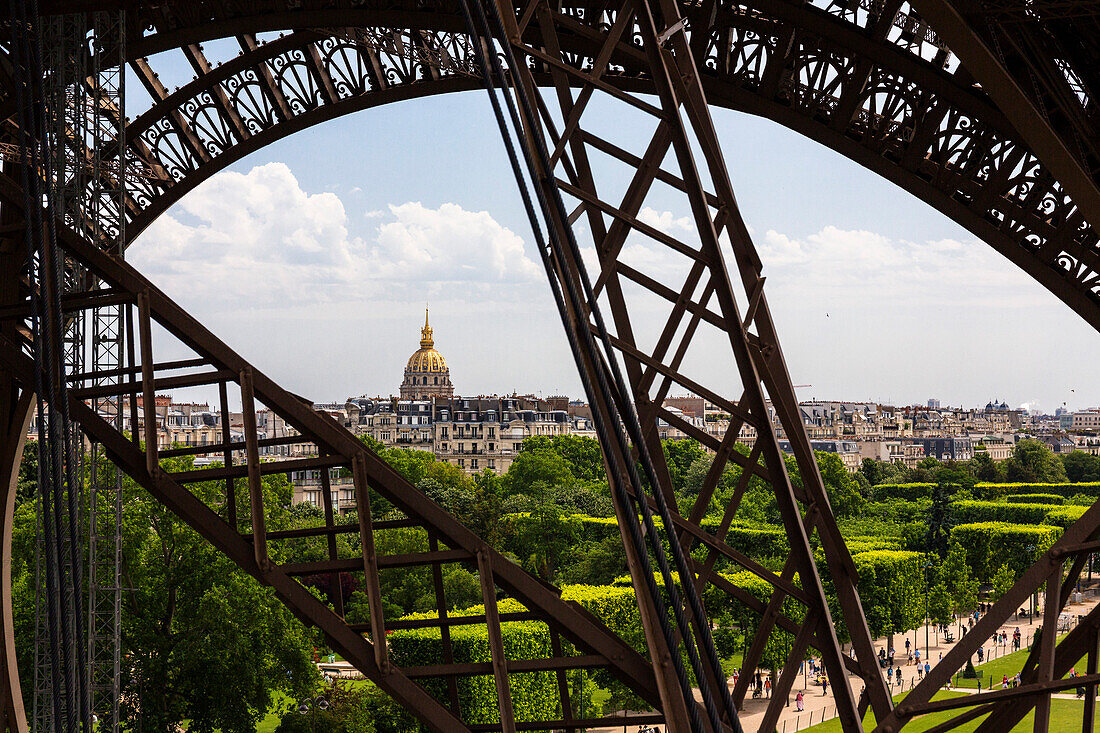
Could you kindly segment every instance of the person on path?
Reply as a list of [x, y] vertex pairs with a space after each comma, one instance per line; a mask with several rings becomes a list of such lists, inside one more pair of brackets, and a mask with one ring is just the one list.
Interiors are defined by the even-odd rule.
[[762, 689], [763, 685], [762, 674], [758, 669], [755, 674], [755, 685], [757, 689]]
[[905, 644], [905, 648], [907, 653], [909, 652], [911, 648], [911, 644], [910, 640], [906, 637]]
[[769, 676], [764, 682], [765, 698], [770, 698], [770, 694], [772, 687], [771, 679]]
[[921, 663], [920, 660], [920, 653], [919, 648], [915, 650], [914, 655], [916, 663], [919, 669]]
[[804, 698], [803, 694], [800, 690], [796, 696], [795, 700], [796, 704], [796, 711], [801, 713], [804, 709]]
[[823, 692], [822, 696], [826, 696], [827, 692], [828, 684], [828, 678], [823, 676], [822, 681], [822, 686]]

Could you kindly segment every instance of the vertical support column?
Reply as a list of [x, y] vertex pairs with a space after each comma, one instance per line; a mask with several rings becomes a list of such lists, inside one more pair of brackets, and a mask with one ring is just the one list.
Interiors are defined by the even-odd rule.
[[[566, 723], [572, 723], [574, 719], [566, 671], [559, 668], [556, 672], [558, 690], [562, 708], [562, 720]], [[563, 652], [560, 637], [557, 631], [550, 627], [551, 649], [552, 653], [555, 658], [559, 658], [563, 656]]]
[[[1092, 733], [1094, 729], [1095, 712], [1097, 688], [1096, 682], [1085, 686], [1085, 697], [1082, 724], [1082, 733]], [[1087, 675], [1095, 675], [1098, 671], [1098, 659], [1100, 640], [1100, 629], [1094, 628], [1090, 632], [1089, 650], [1087, 656]]]
[[490, 560], [487, 553], [482, 549], [477, 552], [478, 567], [486, 619], [492, 665], [497, 693], [503, 733], [516, 733], [514, 714], [507, 668], [507, 661], [504, 650], [495, 588]]
[[[432, 572], [438, 616], [441, 623], [440, 629], [443, 655], [444, 664], [454, 664], [454, 656], [449, 623], [447, 623], [448, 615], [448, 610], [443, 582], [441, 563], [432, 563]], [[447, 679], [448, 693], [452, 712], [456, 715], [461, 716], [461, 707], [458, 695], [457, 682], [453, 675], [449, 675]], [[429, 550], [434, 553], [438, 551], [439, 543], [434, 534], [429, 534]]]
[[364, 573], [369, 605], [369, 611], [372, 641], [376, 663], [383, 672], [389, 671], [388, 647], [386, 638], [376, 552], [374, 542], [368, 480], [364, 455], [360, 452], [353, 457], [352, 466], [354, 487], [358, 512], [360, 535], [363, 552]]
[[[133, 307], [128, 304], [124, 308], [125, 318], [128, 374], [136, 376], [137, 372], [135, 346], [136, 341], [135, 337]], [[140, 439], [138, 430], [139, 418], [135, 394], [131, 393], [126, 396], [129, 404], [130, 432], [130, 438], [136, 447]]]
[[[337, 545], [334, 531], [334, 515], [331, 491], [331, 485], [328, 467], [322, 467], [320, 473], [321, 479], [322, 501], [325, 520], [327, 549], [330, 560], [335, 561], [337, 557]], [[344, 613], [342, 591], [340, 584], [340, 572], [331, 572], [329, 576], [329, 599], [333, 604], [337, 614], [343, 617]]]
[[[1037, 675], [1037, 682], [1048, 682], [1054, 679], [1055, 646], [1057, 638], [1057, 622], [1060, 609], [1060, 597], [1062, 566], [1060, 562], [1055, 562], [1046, 582], [1046, 595], [1041, 638], [1040, 640]], [[1035, 708], [1034, 729], [1035, 733], [1047, 733], [1049, 726], [1051, 695], [1048, 690], [1039, 696]]]
[[154, 367], [151, 337], [151, 320], [148, 291], [144, 291], [138, 294], [138, 313], [140, 341], [142, 385], [146, 466], [148, 472], [153, 475], [158, 464], [157, 425], [155, 398]]
[[[219, 402], [221, 430], [221, 439], [224, 447], [223, 454], [223, 466], [229, 468], [233, 466], [233, 458], [231, 445], [230, 415], [227, 392], [227, 384], [223, 379], [219, 384]], [[230, 476], [225, 479], [225, 489], [227, 512], [227, 521], [234, 531], [238, 531], [235, 480]]]
[[266, 569], [270, 562], [267, 553], [267, 540], [260, 468], [253, 384], [251, 366], [240, 371], [240, 379], [242, 402], [242, 417], [245, 436], [247, 473], [251, 512], [251, 522], [255, 559], [261, 570]]
[[[0, 442], [0, 489], [3, 493], [0, 503], [0, 623], [3, 629], [3, 637], [0, 641], [0, 730], [12, 733], [27, 733], [27, 723], [17, 666], [12, 599], [11, 548], [17, 483], [25, 438], [31, 415], [33, 391], [25, 389], [17, 399], [14, 383], [9, 376], [0, 375], [0, 388], [6, 391], [0, 397], [0, 429], [4, 438]], [[27, 654], [33, 650], [22, 650]]]

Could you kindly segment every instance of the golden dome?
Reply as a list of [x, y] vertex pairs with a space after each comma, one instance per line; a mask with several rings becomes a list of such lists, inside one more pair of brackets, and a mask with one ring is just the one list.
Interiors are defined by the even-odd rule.
[[422, 335], [420, 343], [421, 348], [412, 355], [407, 364], [407, 371], [425, 373], [443, 373], [447, 371], [447, 365], [443, 356], [434, 349], [433, 332], [428, 320], [428, 312], [426, 308], [425, 323], [422, 329]]
[[417, 372], [442, 373], [448, 370], [444, 357], [439, 352], [434, 349], [428, 349], [421, 349], [414, 353], [410, 358], [407, 365], [407, 370]]

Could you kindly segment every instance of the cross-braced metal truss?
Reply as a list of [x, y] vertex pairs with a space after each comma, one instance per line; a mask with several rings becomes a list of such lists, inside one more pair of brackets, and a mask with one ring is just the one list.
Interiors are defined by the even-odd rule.
[[[95, 246], [86, 220], [79, 233], [57, 222], [61, 250], [106, 286], [59, 300], [68, 313], [113, 305], [134, 325], [126, 363], [73, 383], [68, 406], [86, 434], [147, 490], [276, 594], [378, 685], [434, 730], [580, 729], [607, 721], [578, 720], [569, 698], [568, 669], [606, 668], [655, 709], [650, 719], [680, 731], [737, 727], [724, 702], [743, 703], [750, 674], [731, 689], [705, 661], [713, 651], [700, 593], [710, 586], [761, 614], [744, 660], [745, 671], [757, 666], [772, 631], [788, 632], [794, 641], [760, 730], [772, 730], [799, 663], [811, 647], [821, 656], [833, 682], [842, 727], [855, 732], [868, 705], [882, 731], [895, 731], [924, 713], [969, 708], [938, 731], [984, 715], [983, 731], [1014, 724], [1033, 708], [1043, 730], [1064, 668], [1089, 653], [1084, 730], [1092, 727], [1099, 613], [1062, 640], [1046, 634], [1025, 669], [1023, 687], [974, 698], [931, 702], [931, 693], [1022, 600], [1046, 582], [1048, 624], [1058, 617], [1100, 530], [1100, 507], [1092, 507], [896, 709], [878, 670], [856, 588], [856, 571], [834, 521], [797, 408], [764, 293], [762, 268], [737, 209], [707, 104], [719, 104], [771, 117], [878, 171], [967, 226], [1100, 329], [1100, 267], [1093, 228], [1100, 213], [1093, 134], [1094, 16], [1049, 2], [962, 6], [943, 0], [823, 0], [814, 3], [630, 0], [608, 3], [292, 2], [168, 3], [130, 9], [123, 54], [148, 91], [153, 105], [128, 124], [114, 164], [95, 169], [126, 183], [127, 243], [171, 204], [219, 169], [274, 140], [333, 116], [386, 102], [489, 84], [506, 103], [546, 231], [538, 242], [598, 421], [608, 437], [603, 446], [646, 633], [648, 660], [541, 581], [507, 561], [403, 480], [347, 432], [262, 375], [124, 263]], [[15, 247], [5, 240], [0, 252], [13, 266], [0, 272], [0, 427], [10, 439], [0, 454], [10, 485], [36, 378], [34, 330], [25, 328], [28, 296]], [[291, 533], [267, 531], [260, 477], [301, 468], [344, 468], [353, 476], [359, 513], [355, 523], [340, 523], [325, 489], [325, 525]], [[229, 389], [239, 390], [245, 422], [243, 440], [185, 449], [157, 450], [155, 390], [217, 384], [226, 427]], [[775, 494], [792, 553], [782, 571], [774, 574], [726, 540], [731, 522], [750, 479], [765, 481]], [[693, 508], [682, 516], [673, 500], [656, 430], [658, 419], [674, 423], [713, 452], [716, 461]], [[387, 621], [381, 611], [382, 570], [428, 565], [433, 569], [439, 613], [425, 621]], [[511, 677], [531, 671], [557, 677], [559, 719], [514, 721]], [[330, 608], [307, 592], [299, 578], [359, 576], [370, 600], [370, 622], [348, 625], [337, 597]], [[454, 562], [477, 569], [485, 603], [483, 616], [449, 617], [440, 572]], [[438, 628], [445, 657], [428, 667], [411, 666], [390, 654], [386, 631], [414, 627]], [[698, 429], [661, 407], [670, 390], [691, 391], [733, 416], [722, 438]], [[507, 656], [501, 624], [524, 618], [544, 623], [553, 642], [540, 659]], [[492, 676], [502, 714], [499, 723], [469, 721], [459, 699], [462, 679]], [[414, 555], [378, 556], [374, 534], [399, 526], [423, 527], [431, 545]], [[456, 661], [449, 630], [467, 622], [488, 627], [490, 663]], [[174, 47], [183, 51], [197, 77], [178, 90], [165, 89], [148, 57]], [[693, 215], [684, 231], [663, 229], [640, 214], [655, 196], [678, 198]], [[20, 232], [28, 199], [13, 177], [0, 176], [5, 231]], [[712, 384], [694, 374], [703, 344], [728, 353], [730, 383]], [[281, 415], [298, 433], [290, 438], [261, 438], [254, 420], [258, 403]], [[2, 708], [9, 728], [22, 731], [10, 643], [2, 654], [8, 683]], [[774, 589], [764, 604], [718, 572], [731, 566], [755, 573]], [[127, 436], [93, 407], [97, 399], [128, 407], [144, 435]], [[201, 41], [235, 35], [242, 53], [219, 64], [205, 57]], [[162, 467], [160, 459], [199, 454], [219, 456], [222, 467], [183, 471]], [[191, 358], [155, 363], [153, 333], [190, 348]], [[685, 650], [706, 703], [700, 708], [674, 670]], [[773, 427], [773, 411], [791, 443], [801, 481], [792, 482]], [[318, 544], [316, 562], [279, 562], [285, 543]], [[310, 457], [261, 462], [261, 447], [303, 445]], [[371, 520], [370, 492], [385, 496], [406, 518]], [[664, 254], [660, 266], [630, 258], [630, 243], [644, 240]], [[334, 539], [343, 532], [359, 536], [361, 552], [341, 557]], [[742, 473], [731, 494], [719, 493], [721, 471], [734, 463]], [[722, 523], [704, 529], [702, 517], [716, 500], [723, 505]], [[187, 487], [211, 480], [222, 492], [204, 501]], [[836, 630], [841, 620], [851, 637], [855, 658], [841, 653]], [[590, 111], [596, 104], [617, 108], [611, 129]], [[0, 149], [10, 170], [28, 159], [15, 147]], [[523, 605], [522, 613], [499, 612], [501, 591]], [[747, 455], [734, 448], [742, 429], [756, 434]], [[666, 587], [649, 583], [655, 557]], [[4, 621], [10, 630], [9, 587], [3, 586]], [[825, 582], [836, 590], [836, 609], [825, 603]], [[120, 128], [126, 110], [108, 109]], [[658, 540], [649, 513], [663, 519]], [[681, 625], [665, 624], [669, 607]]]

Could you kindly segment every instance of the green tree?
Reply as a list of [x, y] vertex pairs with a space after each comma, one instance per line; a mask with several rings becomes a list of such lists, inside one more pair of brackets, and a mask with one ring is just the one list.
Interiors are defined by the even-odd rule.
[[1016, 444], [1010, 456], [1004, 463], [1006, 477], [1009, 482], [1018, 483], [1059, 483], [1067, 481], [1066, 469], [1046, 444], [1032, 439], [1025, 439]]
[[880, 466], [880, 462], [870, 458], [864, 458], [861, 464], [860, 472], [872, 487], [879, 483], [879, 478], [881, 473]]
[[550, 505], [543, 505], [535, 508], [528, 516], [517, 519], [513, 524], [513, 551], [527, 569], [537, 574], [545, 580], [554, 580], [569, 551], [576, 543], [580, 535], [581, 529], [578, 521], [567, 516], [557, 507]]
[[954, 518], [951, 511], [952, 487], [946, 484], [938, 484], [932, 489], [931, 504], [927, 516], [925, 536], [925, 548], [942, 558], [947, 550], [949, 533], [954, 524]]
[[979, 481], [988, 482], [1002, 482], [1004, 478], [1001, 468], [991, 457], [987, 451], [978, 451], [970, 463], [970, 471]]
[[971, 570], [967, 562], [966, 551], [959, 543], [953, 543], [939, 568], [939, 580], [948, 590], [951, 596], [953, 609], [958, 612], [964, 612], [972, 610], [977, 605], [979, 584], [978, 580], [972, 576]]
[[992, 579], [993, 592], [997, 598], [1001, 597], [1011, 589], [1016, 579], [1015, 574], [1007, 564], [1002, 564]]
[[953, 606], [953, 601], [951, 593], [943, 583], [938, 583], [931, 588], [929, 592], [928, 611], [932, 622], [936, 624], [946, 624], [950, 622], [952, 618]]
[[821, 451], [815, 451], [815, 458], [831, 505], [835, 516], [842, 519], [857, 516], [863, 508], [865, 501], [859, 490], [859, 486], [845, 467], [838, 455]]
[[1093, 455], [1080, 451], [1074, 451], [1067, 454], [1063, 454], [1061, 458], [1068, 480], [1072, 482], [1100, 482], [1100, 456]]
[[603, 455], [598, 441], [591, 437], [572, 435], [559, 435], [551, 438], [551, 448], [566, 461], [573, 476], [580, 481], [597, 482], [605, 479]]
[[[160, 730], [175, 729], [186, 719], [190, 731], [236, 733], [251, 732], [270, 707], [277, 693], [300, 694], [313, 687], [317, 674], [311, 663], [312, 638], [275, 595], [241, 570], [181, 520], [126, 479], [121, 572], [123, 592], [123, 687], [135, 692], [123, 699], [123, 713], [132, 727]], [[289, 527], [290, 486], [284, 475], [262, 477], [269, 531]], [[211, 507], [221, 504], [221, 486], [216, 483], [191, 484], [190, 490]], [[241, 486], [238, 513], [244, 523], [248, 522], [247, 493]], [[190, 459], [174, 459], [173, 471], [191, 467]], [[272, 548], [273, 559], [285, 561], [278, 548]], [[113, 468], [103, 465], [104, 477], [113, 476]]]
[[474, 477], [472, 495], [467, 514], [459, 515], [467, 526], [496, 549], [502, 549], [505, 540], [507, 528], [503, 520], [504, 514], [503, 480], [490, 470], [486, 469]]
[[455, 567], [443, 575], [443, 582], [446, 601], [451, 609], [464, 609], [482, 603], [481, 587], [478, 575], [461, 568]]
[[506, 495], [523, 494], [537, 498], [541, 497], [549, 487], [573, 485], [576, 480], [571, 471], [568, 462], [555, 451], [538, 447], [526, 448], [527, 440], [523, 448], [513, 461], [504, 477], [504, 489]]
[[909, 480], [918, 483], [935, 483], [935, 478], [934, 472], [940, 467], [940, 462], [935, 458], [931, 456], [927, 456], [918, 463], [916, 467], [912, 469]]
[[673, 489], [678, 494], [684, 490], [685, 482], [690, 468], [695, 461], [706, 454], [698, 442], [692, 439], [683, 439], [679, 440], [666, 440], [661, 442]]
[[570, 584], [599, 585], [608, 585], [627, 572], [625, 549], [617, 531], [614, 535], [605, 537], [598, 541], [584, 542], [573, 545], [568, 553], [570, 558], [561, 570], [562, 582]]
[[19, 504], [32, 499], [37, 495], [38, 479], [38, 442], [29, 440], [24, 445], [18, 476], [16, 491], [16, 503]]

